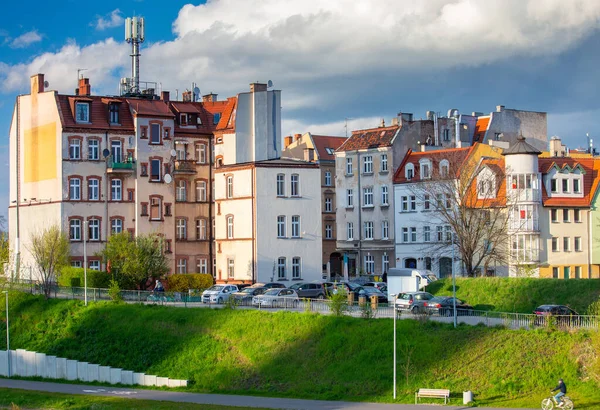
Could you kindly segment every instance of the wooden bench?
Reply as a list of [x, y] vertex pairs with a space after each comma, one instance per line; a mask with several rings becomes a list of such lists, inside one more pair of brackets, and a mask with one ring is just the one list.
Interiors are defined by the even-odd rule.
[[446, 389], [427, 389], [421, 388], [415, 394], [415, 404], [417, 404], [418, 398], [443, 398], [445, 405], [450, 396], [450, 390]]

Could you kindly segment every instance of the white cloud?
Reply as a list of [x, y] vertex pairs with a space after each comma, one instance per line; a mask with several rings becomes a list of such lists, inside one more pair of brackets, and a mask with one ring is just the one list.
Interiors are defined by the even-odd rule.
[[122, 13], [119, 9], [115, 9], [110, 13], [104, 16], [96, 16], [97, 20], [89, 25], [95, 26], [97, 30], [103, 30], [120, 26], [122, 26], [124, 22], [124, 18], [122, 17]]
[[[364, 129], [378, 127], [381, 123], [381, 118], [377, 117], [364, 117], [360, 118], [355, 118], [346, 120], [324, 123], [308, 123], [303, 121], [292, 119], [282, 119], [282, 135], [286, 136], [301, 133], [310, 132], [315, 135], [344, 136], [346, 135], [346, 123], [347, 125], [347, 135], [350, 136], [353, 130]], [[386, 125], [390, 125], [389, 121], [386, 118]]]
[[42, 36], [35, 30], [27, 32], [12, 40], [9, 44], [11, 48], [24, 48], [34, 43], [42, 40]]

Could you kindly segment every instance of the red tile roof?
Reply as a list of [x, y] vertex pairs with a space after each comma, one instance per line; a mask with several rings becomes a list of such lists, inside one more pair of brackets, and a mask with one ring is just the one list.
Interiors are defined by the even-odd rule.
[[347, 151], [383, 147], [391, 146], [394, 138], [397, 134], [400, 128], [401, 127], [397, 125], [392, 126], [353, 131], [351, 136], [336, 150], [339, 151]]
[[[127, 102], [124, 98], [109, 98], [97, 96], [73, 96], [57, 94], [57, 104], [62, 120], [64, 129], [71, 131], [108, 131], [112, 133], [130, 133], [134, 132], [134, 127], [133, 120]], [[77, 123], [75, 120], [75, 101], [83, 101], [91, 103], [90, 112], [90, 123]], [[119, 117], [120, 125], [112, 124], [109, 123], [109, 109], [108, 104], [112, 102], [115, 103], [120, 103], [119, 112]]]
[[538, 158], [539, 171], [545, 176], [556, 164], [560, 170], [564, 169], [567, 165], [573, 169], [579, 165], [584, 169], [585, 173], [583, 176], [583, 197], [576, 198], [574, 197], [559, 197], [555, 195], [551, 198], [549, 197], [545, 186], [542, 187], [542, 199], [544, 206], [562, 206], [585, 207], [590, 206], [599, 181], [598, 165], [596, 163], [600, 161], [589, 158], [550, 157], [546, 158]]
[[174, 115], [169, 108], [165, 101], [157, 100], [129, 99], [127, 100], [130, 106], [132, 112], [134, 116], [160, 117], [167, 118], [173, 118]]
[[478, 195], [477, 178], [474, 178], [471, 185], [465, 202], [467, 206], [478, 208], [505, 207], [506, 205], [506, 188], [505, 165], [504, 159], [500, 158], [483, 158], [480, 165], [490, 169], [496, 176], [496, 181], [500, 183], [496, 187], [496, 196], [493, 198], [488, 198], [480, 199]]
[[335, 155], [327, 153], [327, 147], [333, 150], [332, 152], [336, 150], [346, 141], [346, 137], [333, 136], [313, 135], [311, 134], [314, 145], [318, 155], [318, 160], [335, 160]]
[[237, 97], [229, 97], [227, 100], [227, 105], [222, 114], [219, 122], [216, 128], [217, 131], [235, 131], [235, 123], [237, 103]]
[[482, 142], [486, 132], [487, 131], [490, 120], [490, 119], [489, 115], [484, 117], [478, 117], [476, 124], [474, 133], [473, 142]]
[[[409, 150], [397, 170], [394, 176], [394, 183], [400, 183], [415, 182], [416, 180], [420, 180], [420, 170], [419, 161], [425, 158], [431, 160], [432, 166], [431, 172], [433, 177], [439, 176], [439, 165], [441, 161], [445, 159], [449, 161], [450, 170], [456, 170], [455, 172], [459, 171], [460, 167], [464, 162], [470, 153], [474, 146], [466, 148], [457, 148], [416, 152]], [[406, 179], [405, 168], [410, 162], [414, 167], [414, 177], [410, 180]]]
[[205, 102], [181, 102], [171, 101], [170, 106], [173, 111], [179, 114], [180, 113], [195, 114], [201, 119], [201, 124], [194, 124], [194, 126], [181, 127], [178, 117], [175, 122], [175, 134], [209, 134], [216, 130], [217, 126], [214, 122], [214, 118], [215, 114], [222, 114], [226, 108], [228, 103], [227, 101]]

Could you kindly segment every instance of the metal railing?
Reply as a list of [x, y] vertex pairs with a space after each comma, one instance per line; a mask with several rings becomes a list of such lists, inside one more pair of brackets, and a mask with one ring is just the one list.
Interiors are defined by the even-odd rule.
[[195, 173], [196, 171], [196, 162], [193, 160], [175, 160], [174, 167], [174, 171], [177, 173]]

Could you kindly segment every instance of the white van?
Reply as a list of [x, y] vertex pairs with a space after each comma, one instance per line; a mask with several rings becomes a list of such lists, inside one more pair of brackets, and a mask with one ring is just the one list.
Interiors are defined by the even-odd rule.
[[412, 292], [421, 290], [434, 281], [439, 279], [429, 270], [423, 270], [408, 268], [391, 268], [388, 272], [388, 294], [398, 294], [402, 292]]

